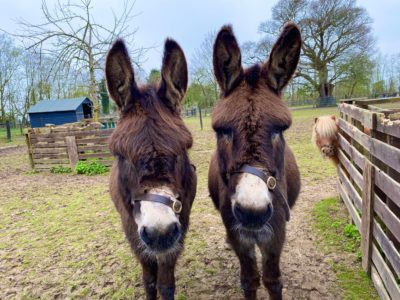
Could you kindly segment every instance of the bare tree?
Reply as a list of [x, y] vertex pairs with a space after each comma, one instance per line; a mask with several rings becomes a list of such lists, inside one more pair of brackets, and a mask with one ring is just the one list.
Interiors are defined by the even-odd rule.
[[19, 66], [19, 62], [20, 50], [16, 48], [11, 38], [5, 34], [0, 34], [0, 121], [4, 122], [6, 118], [6, 109], [7, 105], [10, 105], [10, 93], [9, 89], [12, 83], [13, 77], [18, 70]]
[[[54, 69], [56, 72], [62, 69], [72, 69], [78, 73], [82, 71], [88, 75], [87, 81], [89, 92], [89, 98], [94, 102], [94, 113], [95, 119], [98, 119], [100, 109], [100, 105], [98, 97], [98, 80], [95, 71], [103, 69], [104, 59], [107, 51], [114, 39], [119, 36], [123, 36], [125, 40], [132, 40], [137, 29], [130, 29], [128, 24], [133, 17], [132, 13], [133, 11], [134, 1], [125, 0], [122, 12], [118, 17], [114, 12], [109, 12], [113, 19], [112, 25], [110, 26], [97, 22], [92, 14], [92, 0], [77, 0], [73, 1], [67, 0], [63, 2], [59, 0], [53, 9], [50, 9], [46, 0], [42, 0], [41, 10], [46, 21], [40, 24], [31, 24], [25, 21], [20, 22], [23, 31], [20, 37], [29, 41], [28, 49], [34, 49], [45, 55], [52, 56], [55, 62]], [[138, 64], [140, 63], [140, 58], [143, 52], [143, 48], [138, 48], [132, 53], [133, 61]]]
[[212, 60], [213, 46], [216, 34], [215, 32], [208, 32], [204, 39], [199, 48], [197, 48], [191, 59], [191, 71], [192, 81], [198, 85], [201, 88], [204, 98], [201, 98], [205, 101], [199, 101], [199, 106], [206, 106], [202, 104], [213, 104], [218, 98], [218, 86], [214, 77]]
[[345, 77], [349, 71], [351, 57], [357, 57], [361, 53], [368, 54], [372, 49], [374, 42], [371, 33], [371, 25], [372, 21], [365, 9], [357, 6], [355, 0], [280, 0], [273, 8], [272, 20], [262, 23], [259, 30], [266, 35], [265, 40], [276, 35], [285, 22], [292, 21], [300, 25], [303, 38], [302, 55], [301, 62], [297, 75], [302, 77], [311, 84], [321, 97], [332, 95], [334, 85], [339, 80]]

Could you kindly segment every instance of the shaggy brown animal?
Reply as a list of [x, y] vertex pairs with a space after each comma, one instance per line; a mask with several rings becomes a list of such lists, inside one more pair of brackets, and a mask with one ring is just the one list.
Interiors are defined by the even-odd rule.
[[339, 132], [338, 122], [335, 115], [330, 116], [322, 116], [315, 118], [313, 127], [312, 132], [312, 140], [313, 144], [317, 147], [323, 156], [328, 158], [332, 161], [335, 166], [337, 166], [339, 162], [338, 155], [338, 149], [339, 145], [338, 140], [338, 130]]
[[196, 176], [194, 167], [190, 163], [187, 151], [192, 145], [192, 137], [180, 116], [180, 108], [187, 86], [187, 66], [183, 51], [175, 41], [168, 39], [165, 44], [164, 55], [161, 74], [161, 82], [157, 85], [138, 86], [135, 81], [134, 74], [127, 50], [122, 40], [117, 40], [109, 52], [106, 62], [106, 76], [109, 93], [116, 103], [120, 114], [120, 120], [110, 139], [110, 149], [117, 158], [112, 168], [110, 180], [110, 193], [116, 208], [120, 215], [125, 234], [134, 253], [142, 265], [144, 285], [147, 299], [157, 299], [157, 289], [163, 299], [173, 299], [175, 288], [174, 272], [177, 259], [183, 247], [184, 239], [189, 223], [189, 216], [196, 190]]
[[287, 105], [281, 100], [281, 93], [295, 71], [299, 59], [301, 44], [301, 36], [298, 27], [293, 24], [287, 24], [274, 46], [268, 60], [261, 65], [255, 65], [245, 70], [242, 67], [240, 49], [230, 26], [224, 26], [218, 34], [214, 46], [213, 56], [214, 72], [222, 92], [221, 97], [212, 114], [212, 126], [217, 136], [217, 149], [211, 159], [209, 171], [209, 191], [215, 206], [220, 212], [227, 232], [227, 238], [239, 259], [241, 268], [240, 278], [243, 291], [246, 299], [256, 299], [256, 293], [260, 283], [255, 254], [255, 244], [260, 248], [262, 255], [262, 280], [272, 299], [282, 299], [282, 293], [279, 262], [285, 238], [285, 227], [290, 215], [290, 209], [294, 204], [300, 191], [300, 176], [293, 153], [285, 143], [283, 132], [291, 126], [291, 115]]

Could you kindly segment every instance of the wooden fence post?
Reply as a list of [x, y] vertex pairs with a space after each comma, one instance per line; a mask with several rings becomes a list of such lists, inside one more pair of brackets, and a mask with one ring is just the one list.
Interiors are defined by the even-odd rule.
[[25, 138], [28, 149], [28, 153], [31, 169], [34, 170], [34, 162], [32, 154], [32, 145], [30, 141], [30, 136], [29, 132], [25, 134]]
[[75, 136], [68, 136], [65, 138], [67, 149], [67, 151], [70, 163], [71, 168], [73, 169], [77, 163], [79, 159], [76, 141]]
[[375, 168], [370, 161], [366, 159], [363, 172], [363, 181], [364, 185], [362, 193], [362, 200], [361, 233], [361, 240], [362, 262], [362, 267], [370, 276], [371, 272], [371, 267], [372, 259], [371, 255], [372, 251], [373, 235], [374, 206], [374, 196]]

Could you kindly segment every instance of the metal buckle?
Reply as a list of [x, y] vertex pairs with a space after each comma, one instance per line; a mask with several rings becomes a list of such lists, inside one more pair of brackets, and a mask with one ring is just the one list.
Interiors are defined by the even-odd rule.
[[273, 176], [269, 176], [267, 180], [267, 186], [269, 190], [274, 190], [276, 186], [276, 180]]
[[174, 213], [179, 214], [182, 210], [182, 204], [179, 200], [173, 199], [175, 200], [171, 200], [173, 201], [172, 208], [174, 212]]

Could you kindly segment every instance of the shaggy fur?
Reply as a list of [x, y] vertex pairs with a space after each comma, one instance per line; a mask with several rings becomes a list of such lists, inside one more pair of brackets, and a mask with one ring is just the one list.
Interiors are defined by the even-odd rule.
[[[140, 87], [136, 85], [133, 71], [128, 53], [123, 42], [118, 39], [111, 49], [107, 57], [106, 66], [106, 75], [109, 92], [116, 103], [120, 113], [120, 120], [110, 139], [110, 148], [116, 158], [110, 177], [110, 193], [115, 206], [121, 217], [122, 225], [127, 239], [134, 253], [142, 265], [144, 285], [147, 299], [157, 299], [157, 289], [163, 299], [173, 299], [175, 287], [174, 271], [178, 256], [183, 248], [184, 239], [189, 223], [189, 216], [196, 190], [196, 176], [194, 168], [190, 163], [187, 151], [192, 145], [192, 136], [182, 121], [179, 108], [187, 86], [187, 69], [184, 55], [178, 44], [172, 40], [167, 40], [165, 44], [161, 83], [156, 86], [148, 85]], [[134, 209], [131, 199], [151, 188], [167, 185], [174, 193], [178, 194], [183, 207], [179, 217], [182, 233], [181, 237], [173, 249], [169, 249], [166, 253], [158, 254], [148, 250], [138, 235], [138, 228], [134, 218]], [[135, 204], [135, 209], [140, 210], [140, 202]]]
[[256, 291], [261, 282], [255, 257], [255, 244], [259, 247], [263, 256], [262, 263], [262, 280], [272, 299], [282, 299], [279, 262], [285, 236], [286, 217], [284, 199], [277, 193], [273, 193], [273, 216], [259, 231], [249, 230], [239, 224], [233, 212], [231, 199], [241, 175], [233, 172], [245, 164], [264, 167], [276, 178], [278, 187], [287, 200], [290, 207], [294, 205], [300, 191], [300, 176], [293, 153], [286, 144], [283, 133], [291, 124], [291, 115], [287, 106], [280, 97], [282, 90], [291, 78], [299, 59], [301, 43], [300, 31], [295, 24], [287, 24], [274, 46], [269, 59], [263, 65], [256, 65], [246, 70], [242, 68], [240, 50], [230, 26], [224, 26], [219, 32], [214, 45], [213, 61], [215, 75], [221, 89], [221, 98], [214, 109], [212, 116], [212, 126], [217, 136], [217, 149], [212, 156], [209, 171], [209, 192], [215, 206], [220, 212], [227, 232], [227, 238], [239, 259], [241, 267], [241, 283], [246, 299], [256, 299]]
[[322, 116], [315, 118], [315, 122], [313, 126], [312, 133], [312, 140], [313, 144], [317, 147], [323, 156], [329, 158], [335, 166], [339, 164], [338, 155], [338, 146], [339, 148], [338, 139], [338, 133], [339, 129], [338, 124], [336, 117], [333, 115], [331, 116]]

